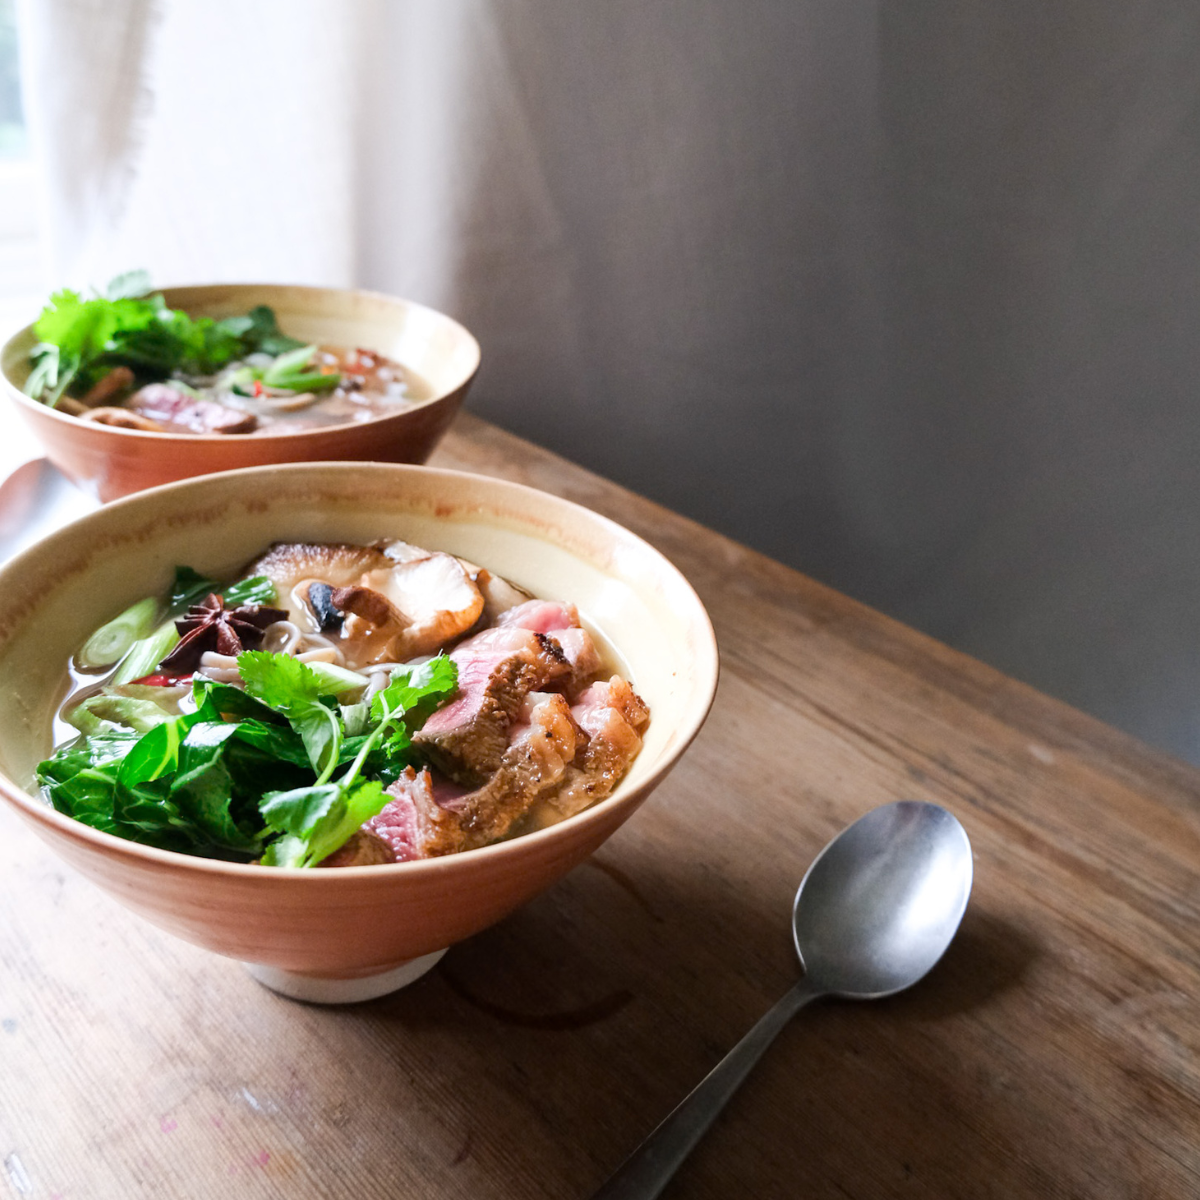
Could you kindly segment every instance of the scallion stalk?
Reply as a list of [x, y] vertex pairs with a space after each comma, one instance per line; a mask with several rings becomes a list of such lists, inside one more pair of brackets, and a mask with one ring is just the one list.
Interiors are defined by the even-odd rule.
[[279, 355], [262, 373], [261, 378], [265, 386], [289, 386], [283, 382], [288, 376], [301, 374], [318, 349], [315, 344], [309, 344]]
[[112, 680], [114, 684], [127, 683], [154, 673], [161, 660], [166, 657], [181, 638], [173, 620], [168, 620], [147, 637], [134, 644], [120, 664]]
[[79, 665], [86, 669], [102, 668], [113, 665], [129, 652], [136, 642], [146, 637], [152, 628], [159, 609], [159, 603], [154, 597], [148, 597], [134, 604], [93, 633], [76, 657]]

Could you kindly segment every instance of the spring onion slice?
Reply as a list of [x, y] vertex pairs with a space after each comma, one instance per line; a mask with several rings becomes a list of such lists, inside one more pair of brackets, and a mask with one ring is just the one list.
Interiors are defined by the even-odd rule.
[[154, 673], [159, 663], [181, 639], [173, 620], [168, 620], [148, 636], [135, 643], [121, 663], [111, 681], [115, 684], [128, 683]]
[[116, 663], [129, 652], [136, 642], [146, 637], [152, 629], [159, 609], [159, 602], [153, 597], [148, 597], [136, 603], [94, 632], [78, 654], [78, 663], [82, 668], [91, 669], [107, 667]]

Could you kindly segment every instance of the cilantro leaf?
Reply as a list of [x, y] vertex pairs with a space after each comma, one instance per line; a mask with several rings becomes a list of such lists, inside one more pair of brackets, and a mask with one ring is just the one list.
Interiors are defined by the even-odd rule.
[[337, 765], [343, 733], [342, 725], [334, 703], [325, 698], [347, 689], [344, 681], [332, 681], [292, 656], [261, 651], [247, 651], [238, 656], [238, 668], [249, 694], [282, 713], [302, 740], [320, 785], [326, 783]]
[[372, 699], [371, 717], [380, 722], [390, 715], [412, 715], [414, 721], [423, 721], [438, 704], [449, 699], [457, 689], [457, 665], [446, 654], [441, 654], [414, 668], [399, 668], [393, 671], [388, 687], [377, 693]]
[[142, 297], [151, 290], [151, 278], [149, 272], [144, 269], [135, 269], [116, 275], [108, 284], [105, 290], [105, 298], [111, 301], [120, 299]]
[[248, 651], [238, 656], [238, 668], [248, 692], [272, 707], [285, 711], [287, 707], [302, 701], [335, 696], [366, 686], [366, 676], [326, 663], [305, 664], [290, 655], [260, 651]]
[[263, 857], [264, 864], [277, 866], [314, 867], [343, 845], [364, 822], [381, 811], [388, 800], [381, 785], [376, 779], [349, 784], [328, 784], [273, 793], [265, 796], [259, 808], [268, 825], [286, 836], [271, 844]]
[[[80, 396], [118, 364], [132, 368], [138, 385], [171, 376], [207, 378], [254, 351], [287, 358], [307, 345], [280, 332], [272, 309], [260, 305], [244, 316], [224, 318], [196, 317], [168, 307], [162, 293], [150, 293], [150, 278], [145, 271], [129, 271], [112, 279], [104, 292], [87, 298], [68, 288], [53, 293], [34, 325], [39, 341], [31, 353], [31, 369], [24, 386], [25, 393], [55, 407], [66, 390]], [[297, 365], [285, 365], [279, 369], [286, 379], [279, 386], [300, 390], [337, 386], [339, 373], [310, 380]]]
[[317, 702], [324, 690], [321, 678], [305, 664], [292, 656], [262, 651], [246, 651], [238, 656], [238, 669], [249, 694], [271, 707], [283, 712]]

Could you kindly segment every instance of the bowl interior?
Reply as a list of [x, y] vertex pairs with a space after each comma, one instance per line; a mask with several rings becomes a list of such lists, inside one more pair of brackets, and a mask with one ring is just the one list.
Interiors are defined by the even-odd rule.
[[[230, 472], [153, 490], [111, 504], [33, 546], [0, 571], [0, 769], [14, 785], [36, 795], [33, 770], [49, 749], [52, 717], [66, 690], [68, 657], [99, 624], [143, 596], [164, 591], [178, 562], [217, 576], [230, 575], [272, 542], [283, 540], [367, 542], [381, 537], [400, 538], [462, 556], [496, 571], [539, 596], [573, 601], [651, 707], [651, 722], [642, 751], [616, 794], [647, 784], [686, 746], [706, 715], [715, 686], [717, 665], [711, 625], [691, 586], [664, 557], [634, 535], [588, 510], [518, 485], [454, 472], [388, 464], [303, 464]], [[68, 821], [45, 808], [46, 820]]]

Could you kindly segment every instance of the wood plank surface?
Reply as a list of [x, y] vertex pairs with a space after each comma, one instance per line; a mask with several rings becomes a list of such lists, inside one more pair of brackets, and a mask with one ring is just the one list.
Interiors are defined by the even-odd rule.
[[651, 800], [594, 858], [507, 922], [453, 949], [434, 972], [404, 992], [361, 1006], [325, 1009], [288, 1002], [257, 986], [239, 966], [159, 934], [74, 876], [6, 813], [0, 813], [0, 1196], [95, 1198], [354, 1197], [585, 1198], [797, 976], [788, 915], [805, 866], [833, 833], [873, 806], [901, 797], [935, 800], [958, 814], [974, 843], [977, 876], [970, 910], [950, 954], [915, 991], [882, 1003], [814, 1005], [787, 1029], [666, 1193], [669, 1198], [790, 1197], [1192, 1197], [1200, 1194], [1200, 911], [1200, 774], [798, 574], [469, 416], [462, 417], [433, 462], [517, 479], [585, 503], [643, 534], [685, 570], [711, 612], [722, 652], [722, 681], [711, 718], [693, 747]]

